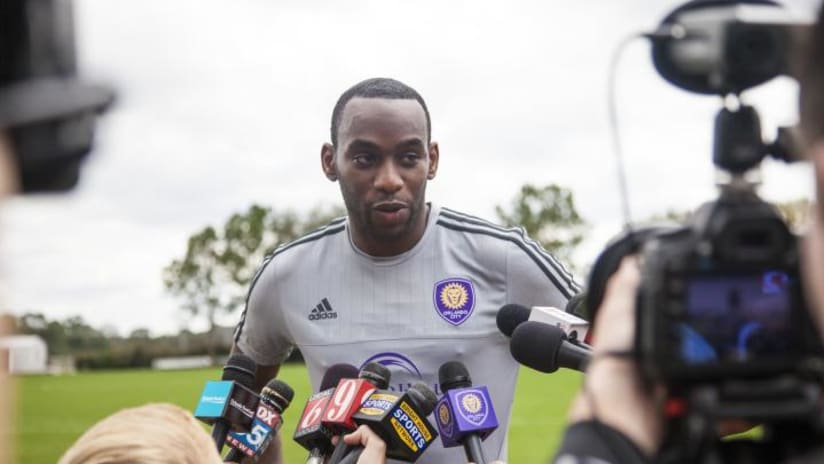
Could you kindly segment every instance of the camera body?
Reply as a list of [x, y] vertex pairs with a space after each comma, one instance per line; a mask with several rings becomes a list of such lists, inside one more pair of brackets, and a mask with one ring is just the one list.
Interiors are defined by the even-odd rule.
[[774, 207], [760, 199], [747, 184], [730, 184], [724, 186], [718, 199], [702, 206], [692, 217], [686, 226], [658, 232], [641, 244], [642, 276], [637, 302], [636, 347], [642, 371], [648, 378], [661, 381], [677, 390], [695, 384], [734, 379], [764, 378], [787, 373], [801, 373], [815, 366], [823, 350], [805, 303], [799, 271], [799, 256], [797, 240]]

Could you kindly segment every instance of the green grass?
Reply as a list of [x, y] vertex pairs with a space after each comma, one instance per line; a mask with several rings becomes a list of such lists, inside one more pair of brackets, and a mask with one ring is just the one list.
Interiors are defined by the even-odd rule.
[[[170, 402], [192, 411], [206, 380], [220, 379], [221, 371], [216, 369], [186, 371], [125, 371], [90, 373], [55, 377], [49, 376], [20, 377], [17, 381], [17, 419], [13, 428], [16, 463], [37, 464], [53, 464], [74, 441], [95, 422], [121, 408], [140, 405], [149, 402]], [[545, 462], [557, 445], [565, 419], [568, 405], [580, 382], [580, 374], [567, 371], [548, 375], [523, 368], [519, 378], [509, 436], [509, 454], [511, 463]], [[286, 411], [284, 428], [280, 431], [283, 437], [285, 462], [289, 464], [306, 461], [306, 451], [290, 439], [310, 389], [305, 367], [297, 365], [285, 365], [278, 376], [296, 390], [293, 406]]]

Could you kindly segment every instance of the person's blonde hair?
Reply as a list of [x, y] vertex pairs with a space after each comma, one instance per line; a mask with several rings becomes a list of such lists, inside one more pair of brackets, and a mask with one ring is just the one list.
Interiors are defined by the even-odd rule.
[[164, 403], [151, 403], [143, 406], [121, 410], [103, 419], [88, 430], [65, 452], [58, 464], [173, 464], [189, 464], [220, 463], [221, 459], [208, 434], [189, 412], [175, 405]]

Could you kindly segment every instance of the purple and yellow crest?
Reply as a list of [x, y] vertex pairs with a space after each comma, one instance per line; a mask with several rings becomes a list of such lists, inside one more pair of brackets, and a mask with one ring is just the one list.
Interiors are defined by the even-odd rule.
[[484, 423], [489, 412], [488, 403], [486, 399], [485, 392], [475, 389], [467, 389], [456, 395], [457, 409], [460, 415], [466, 420], [472, 424], [478, 426]]
[[435, 284], [434, 293], [434, 303], [439, 315], [445, 320], [453, 325], [459, 325], [469, 318], [474, 309], [475, 300], [474, 289], [470, 280], [459, 278], [449, 278], [441, 281]]

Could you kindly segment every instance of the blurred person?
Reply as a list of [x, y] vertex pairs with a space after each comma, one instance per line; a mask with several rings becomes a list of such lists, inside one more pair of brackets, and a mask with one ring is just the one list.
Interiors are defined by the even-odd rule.
[[[432, 137], [430, 113], [420, 93], [395, 79], [373, 78], [354, 85], [340, 96], [332, 112], [330, 143], [323, 144], [320, 154], [322, 172], [329, 181], [338, 182], [348, 214], [323, 228], [278, 248], [264, 263], [253, 280], [241, 320], [236, 329], [234, 350], [250, 355], [259, 366], [257, 378], [262, 383], [274, 376], [293, 348], [299, 348], [307, 364], [312, 384], [316, 390], [326, 367], [339, 362], [361, 366], [371, 361], [393, 366], [390, 388], [401, 391], [421, 380], [438, 392], [438, 368], [446, 361], [459, 360], [466, 365], [476, 382], [488, 386], [502, 424], [499, 430], [482, 443], [489, 459], [506, 458], [506, 437], [518, 366], [509, 353], [509, 342], [496, 327], [496, 311], [507, 302], [527, 306], [548, 305], [562, 308], [580, 289], [564, 266], [520, 229], [506, 229], [477, 218], [426, 201], [426, 186], [437, 175], [441, 150]], [[423, 459], [429, 462], [462, 462], [465, 457], [461, 448], [444, 449], [440, 442], [430, 445]]]
[[[3, 0], [0, 4], [0, 201], [12, 193], [59, 192], [71, 189], [79, 179], [80, 165], [91, 147], [96, 116], [110, 105], [114, 94], [106, 87], [87, 84], [77, 80], [71, 2], [67, 0]], [[14, 402], [10, 393], [11, 385], [6, 366], [0, 365], [0, 464], [10, 462], [12, 445], [6, 442], [11, 436], [11, 418]], [[0, 327], [0, 337], [10, 328]], [[0, 353], [0, 359], [5, 359], [4, 353]]]
[[85, 432], [63, 455], [57, 463], [62, 464], [97, 464], [112, 463], [135, 464], [215, 464], [223, 462], [209, 436], [201, 425], [190, 412], [175, 405], [164, 403], [153, 403], [145, 405], [121, 410], [101, 420]]
[[[573, 401], [564, 437], [554, 462], [566, 464], [598, 462], [608, 464], [653, 462], [662, 444], [665, 421], [663, 408], [665, 395], [663, 388], [643, 384], [637, 363], [631, 356], [621, 355], [630, 352], [634, 347], [636, 298], [641, 276], [637, 256], [626, 256], [615, 274], [611, 277], [593, 329], [593, 354], [582, 390]], [[803, 56], [800, 77], [800, 122], [806, 152], [813, 165], [817, 199], [812, 221], [802, 243], [802, 273], [809, 309], [817, 323], [820, 336], [824, 339], [824, 8], [820, 8], [817, 21]], [[824, 462], [824, 448], [810, 450], [807, 454], [793, 458], [789, 462]]]

